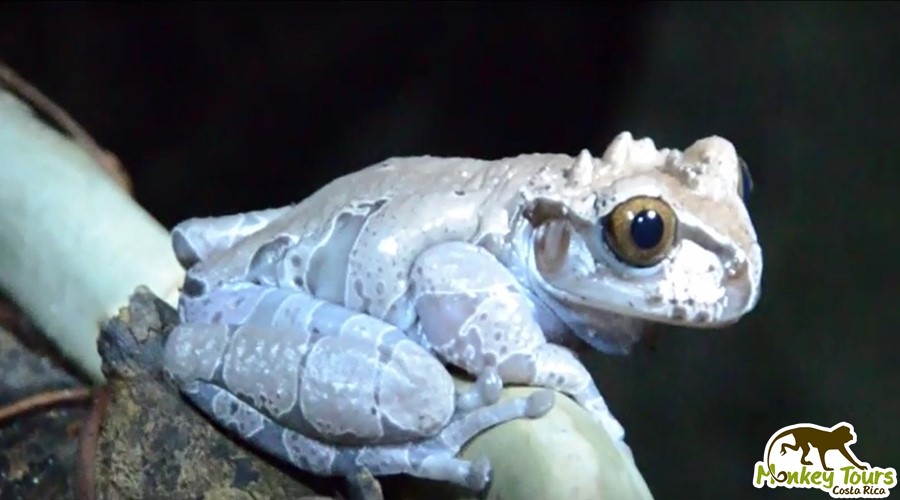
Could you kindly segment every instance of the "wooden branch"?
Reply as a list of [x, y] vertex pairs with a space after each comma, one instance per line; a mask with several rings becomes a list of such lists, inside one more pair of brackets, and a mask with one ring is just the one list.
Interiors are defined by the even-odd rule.
[[34, 322], [88, 377], [98, 382], [103, 380], [96, 345], [98, 326], [127, 303], [128, 296], [140, 284], [146, 285], [158, 295], [174, 302], [183, 274], [171, 250], [166, 230], [145, 211], [102, 169], [98, 167], [91, 153], [39, 120], [30, 109], [5, 89], [0, 88], [0, 285]]
[[[102, 380], [96, 340], [100, 326], [124, 306], [138, 285], [143, 285], [173, 305], [184, 274], [174, 258], [167, 232], [98, 166], [88, 151], [43, 123], [12, 94], [0, 89], [0, 286], [77, 365], [96, 382]], [[584, 410], [560, 394], [555, 408], [545, 417], [532, 421], [516, 421], [501, 425], [477, 437], [463, 453], [470, 458], [486, 453], [493, 465], [495, 478], [488, 498], [595, 500], [652, 498], [632, 459], [621, 454], [601, 427], [593, 423]], [[424, 490], [429, 497], [472, 498], [471, 494], [420, 481], [402, 481], [402, 498], [419, 498]], [[529, 388], [508, 389], [505, 397], [527, 393]], [[112, 401], [109, 412], [124, 411]], [[121, 443], [122, 450], [131, 450], [129, 443]]]

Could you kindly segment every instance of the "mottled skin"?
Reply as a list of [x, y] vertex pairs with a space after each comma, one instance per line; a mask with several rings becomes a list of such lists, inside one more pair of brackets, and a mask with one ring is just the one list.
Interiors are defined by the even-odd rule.
[[[607, 353], [627, 353], [649, 322], [715, 327], [733, 323], [755, 306], [759, 295], [763, 256], [742, 198], [742, 164], [730, 142], [717, 137], [702, 139], [683, 152], [657, 148], [647, 139], [636, 141], [626, 131], [614, 140], [602, 157], [535, 154], [494, 161], [431, 157], [395, 158], [337, 179], [297, 205], [247, 214], [187, 220], [173, 230], [173, 246], [188, 273], [179, 310], [190, 334], [172, 336], [167, 348], [172, 373], [197, 403], [222, 421], [229, 418], [216, 407], [230, 400], [235, 411], [268, 416], [267, 423], [297, 438], [293, 451], [243, 430], [248, 439], [312, 472], [345, 474], [349, 468], [333, 464], [322, 468], [303, 455], [319, 457], [321, 446], [365, 447], [372, 456], [389, 456], [396, 445], [422, 451], [410, 442], [434, 436], [456, 419], [516, 413], [495, 404], [500, 382], [556, 389], [576, 399], [625, 449], [623, 428], [610, 413], [597, 387], [571, 349], [586, 344]], [[453, 458], [436, 453], [413, 471], [366, 461], [375, 475], [402, 472], [438, 478]], [[453, 396], [449, 379], [432, 356], [480, 378], [474, 392]], [[298, 363], [306, 346], [326, 342], [328, 357], [314, 366]], [[249, 347], [239, 353], [233, 345], [242, 329]], [[313, 297], [328, 305], [295, 307]], [[205, 341], [206, 336], [231, 340]]]

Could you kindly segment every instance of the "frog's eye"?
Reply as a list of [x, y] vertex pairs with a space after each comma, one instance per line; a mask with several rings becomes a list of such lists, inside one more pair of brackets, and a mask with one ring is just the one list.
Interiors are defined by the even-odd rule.
[[747, 164], [743, 159], [739, 157], [740, 173], [740, 178], [738, 184], [738, 192], [745, 204], [748, 202], [749, 196], [753, 188], [753, 181]]
[[671, 207], [660, 198], [644, 196], [635, 196], [616, 206], [602, 221], [604, 241], [618, 259], [633, 267], [650, 267], [662, 260], [667, 254], [675, 241], [677, 221], [675, 214]]

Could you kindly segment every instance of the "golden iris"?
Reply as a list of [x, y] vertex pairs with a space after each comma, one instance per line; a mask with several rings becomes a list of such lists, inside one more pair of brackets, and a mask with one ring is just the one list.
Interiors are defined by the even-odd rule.
[[650, 267], [661, 261], [668, 253], [675, 241], [677, 222], [676, 215], [670, 206], [660, 198], [645, 196], [635, 196], [619, 204], [605, 218], [603, 222], [604, 236], [606, 243], [618, 259], [629, 265], [636, 267]]

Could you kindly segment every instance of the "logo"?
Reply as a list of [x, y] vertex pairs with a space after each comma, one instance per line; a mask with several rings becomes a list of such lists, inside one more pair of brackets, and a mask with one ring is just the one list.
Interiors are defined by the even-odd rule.
[[859, 460], [849, 448], [857, 439], [852, 425], [842, 422], [830, 428], [809, 424], [796, 424], [782, 428], [770, 437], [764, 452], [763, 460], [756, 463], [752, 484], [758, 489], [766, 485], [771, 487], [819, 489], [830, 494], [834, 498], [886, 498], [897, 481], [897, 474], [894, 468], [874, 467]]

